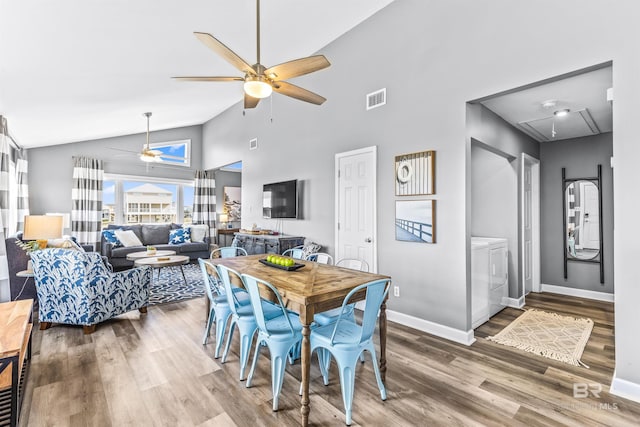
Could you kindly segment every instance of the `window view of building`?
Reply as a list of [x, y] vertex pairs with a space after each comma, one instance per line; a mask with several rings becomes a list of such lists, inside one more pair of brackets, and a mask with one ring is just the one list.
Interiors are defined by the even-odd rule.
[[193, 197], [194, 189], [193, 184], [186, 181], [172, 181], [155, 180], [151, 182], [123, 180], [111, 174], [110, 179], [105, 179], [103, 183], [103, 197], [102, 224], [103, 228], [110, 224], [166, 223], [192, 223]]
[[[143, 223], [158, 223], [177, 222], [175, 197], [176, 191], [171, 191], [154, 184], [146, 183], [124, 191], [124, 202], [126, 223], [132, 224]], [[162, 186], [167, 188], [167, 185]]]

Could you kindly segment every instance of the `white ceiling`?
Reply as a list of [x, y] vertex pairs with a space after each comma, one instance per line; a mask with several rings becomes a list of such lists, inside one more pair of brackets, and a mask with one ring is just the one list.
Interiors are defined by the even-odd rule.
[[[151, 131], [204, 123], [242, 99], [242, 83], [198, 83], [173, 81], [169, 77], [184, 75], [241, 75], [238, 71], [207, 48], [194, 37], [193, 31], [210, 32], [252, 65], [256, 59], [255, 0], [193, 0], [182, 2], [171, 0], [0, 0], [0, 114], [7, 118], [10, 132], [19, 144], [26, 148], [144, 132], [147, 123], [142, 113], [152, 110]], [[394, 0], [262, 0], [261, 5], [261, 62], [268, 66], [313, 54]]]
[[[548, 142], [597, 134], [612, 131], [612, 103], [607, 100], [607, 89], [612, 88], [612, 66], [572, 74], [566, 77], [555, 78], [550, 81], [532, 85], [521, 90], [509, 91], [505, 94], [499, 94], [480, 101], [486, 107], [520, 130], [527, 133], [539, 142]], [[554, 112], [562, 109], [569, 109], [570, 113], [564, 117], [554, 117]], [[556, 102], [554, 106], [546, 107], [542, 103], [552, 100]]]

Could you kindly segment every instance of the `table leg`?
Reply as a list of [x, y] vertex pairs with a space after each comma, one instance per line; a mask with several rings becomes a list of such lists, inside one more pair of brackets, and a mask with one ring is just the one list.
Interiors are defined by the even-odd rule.
[[187, 280], [184, 272], [183, 267], [184, 266], [180, 265], [180, 269], [184, 280], [185, 284], [187, 284]]
[[383, 382], [386, 382], [386, 372], [387, 368], [386, 353], [387, 317], [386, 316], [386, 297], [380, 306], [379, 323], [380, 347], [380, 371]]
[[300, 314], [300, 320], [303, 327], [302, 332], [301, 364], [302, 376], [301, 420], [301, 425], [304, 427], [308, 426], [308, 418], [310, 410], [309, 388], [310, 380], [310, 361], [311, 357], [310, 346], [310, 325], [313, 320], [313, 307], [305, 307]]

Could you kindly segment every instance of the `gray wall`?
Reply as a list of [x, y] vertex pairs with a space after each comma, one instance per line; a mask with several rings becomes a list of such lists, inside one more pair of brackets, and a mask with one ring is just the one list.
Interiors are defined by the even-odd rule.
[[[610, 165], [610, 159], [613, 154], [613, 139], [612, 133], [541, 144], [540, 152], [541, 160], [541, 283], [602, 292], [614, 293], [613, 273], [614, 251], [613, 242], [613, 171]], [[605, 283], [601, 284], [599, 278], [599, 264], [579, 262], [568, 262], [568, 278], [564, 280], [563, 263], [563, 247], [562, 194], [562, 167], [566, 168], [566, 178], [597, 177], [597, 164], [602, 164], [603, 231]]]
[[498, 237], [508, 239], [509, 260], [508, 264], [509, 284], [509, 295], [515, 297], [518, 293], [518, 260], [519, 248], [518, 225], [518, 189], [517, 162], [511, 161], [504, 157], [487, 150], [478, 144], [471, 144], [471, 235], [481, 237]]
[[[215, 181], [216, 187], [215, 191], [216, 199], [216, 212], [219, 214], [223, 212], [224, 198], [224, 186], [238, 187], [242, 187], [242, 173], [238, 172], [234, 172], [219, 170], [215, 170]], [[240, 227], [240, 221], [233, 221], [229, 224], [234, 228]], [[220, 224], [218, 224], [219, 228]]]
[[[635, 0], [605, 2], [598, 0], [515, 2], [506, 0], [431, 2], [404, 0], [393, 3], [322, 50], [333, 64], [329, 69], [293, 81], [329, 98], [321, 108], [273, 95], [273, 124], [270, 120], [269, 100], [243, 118], [239, 104], [204, 125], [204, 168], [211, 169], [239, 160], [246, 161], [243, 173], [243, 200], [248, 223], [264, 223], [259, 216], [260, 190], [263, 183], [292, 178], [305, 179], [305, 220], [286, 222], [285, 231], [306, 235], [322, 242], [333, 242], [333, 153], [377, 144], [379, 173], [378, 194], [379, 270], [392, 276], [402, 289], [400, 298], [390, 297], [389, 309], [465, 332], [470, 328], [468, 267], [471, 220], [470, 169], [470, 138], [466, 127], [465, 102], [582, 68], [612, 60], [615, 94], [613, 150], [616, 164], [614, 171], [615, 223], [620, 225], [614, 229], [615, 268], [616, 378], [640, 388], [640, 343], [637, 339], [637, 308], [640, 296], [635, 265], [640, 257], [640, 246], [629, 243], [628, 228], [640, 210], [640, 198], [635, 197], [640, 146], [637, 141], [637, 113], [640, 109], [640, 56], [634, 46], [640, 37]], [[438, 244], [424, 245], [395, 242], [393, 231], [393, 155], [429, 149], [437, 150], [437, 158]], [[364, 112], [365, 94], [383, 87], [388, 89], [387, 106]], [[47, 170], [29, 183], [50, 187], [48, 183], [57, 168], [68, 174], [69, 167], [41, 161], [36, 165]], [[258, 136], [261, 149], [248, 152], [248, 139]], [[585, 45], [584, 34], [592, 34], [597, 27], [599, 36], [589, 39], [588, 49], [571, 48]], [[37, 193], [53, 205], [57, 202], [42, 192]]]
[[[472, 236], [497, 237], [509, 238], [509, 297], [518, 298], [522, 296], [522, 267], [520, 257], [520, 225], [519, 221], [521, 208], [519, 203], [520, 175], [520, 155], [524, 153], [539, 159], [539, 143], [513, 127], [497, 115], [480, 104], [469, 103], [466, 110], [467, 114], [466, 128], [471, 146], [470, 154], [471, 171], [466, 189], [471, 200], [468, 228]], [[478, 185], [479, 180], [486, 180], [495, 188], [495, 192]], [[470, 250], [468, 250], [468, 271], [470, 271]], [[494, 172], [492, 166], [497, 168]]]
[[[201, 168], [202, 148], [202, 125], [150, 132], [150, 143], [191, 139], [191, 168], [150, 164], [148, 171], [145, 163], [139, 160], [135, 153], [141, 151], [146, 141], [145, 133], [53, 146], [28, 149], [29, 170], [30, 208], [32, 214], [42, 214], [48, 212], [71, 212], [71, 199], [73, 156], [84, 156], [103, 160], [105, 173], [172, 178], [177, 179], [194, 179], [195, 171]], [[130, 153], [116, 150], [112, 148], [134, 151]]]

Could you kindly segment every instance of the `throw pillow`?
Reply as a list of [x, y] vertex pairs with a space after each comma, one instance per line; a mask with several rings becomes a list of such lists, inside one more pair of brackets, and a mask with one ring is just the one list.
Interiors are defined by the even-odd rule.
[[322, 246], [318, 244], [313, 242], [311, 242], [304, 244], [306, 245], [302, 248], [303, 254], [303, 259], [305, 259], [311, 254], [319, 252], [322, 247]]
[[180, 229], [170, 230], [169, 240], [169, 244], [175, 245], [176, 244], [188, 243], [191, 242], [189, 228], [181, 228]]
[[117, 229], [107, 229], [102, 231], [102, 233], [104, 237], [107, 242], [112, 244], [114, 248], [121, 247], [123, 246], [119, 239], [117, 237], [115, 233]]
[[188, 228], [190, 232], [190, 236], [191, 242], [203, 242], [206, 235], [209, 227], [205, 224], [192, 224], [184, 227]]
[[125, 247], [142, 246], [142, 243], [133, 230], [115, 230], [115, 234], [118, 239], [122, 244]]

